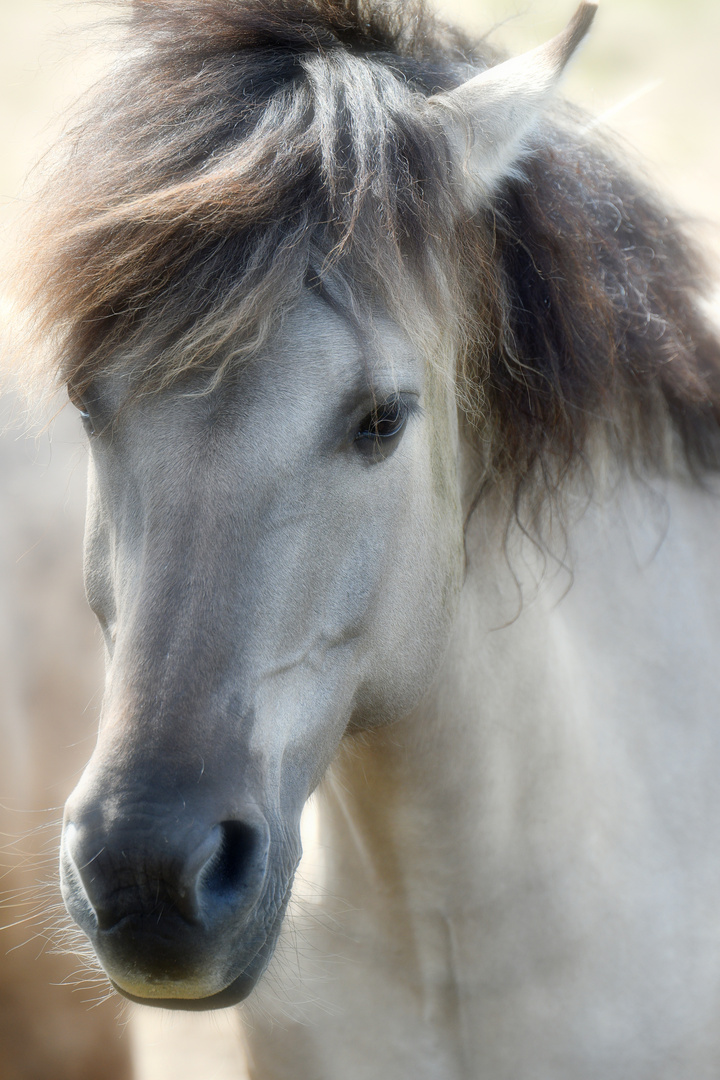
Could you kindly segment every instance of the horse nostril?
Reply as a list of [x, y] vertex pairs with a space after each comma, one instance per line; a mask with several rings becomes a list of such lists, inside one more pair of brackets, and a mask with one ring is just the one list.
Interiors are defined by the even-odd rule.
[[82, 926], [91, 919], [99, 931], [111, 931], [127, 917], [153, 920], [158, 924], [179, 916], [186, 923], [211, 927], [215, 921], [225, 919], [231, 907], [241, 912], [251, 907], [263, 888], [269, 845], [269, 830], [263, 821], [250, 823], [229, 819], [214, 825], [199, 843], [196, 838], [159, 827], [134, 838], [126, 831], [120, 836], [87, 827], [66, 826], [64, 845], [64, 892], [69, 911]]
[[221, 899], [235, 897], [246, 888], [255, 875], [252, 872], [258, 856], [262, 856], [260, 838], [253, 827], [238, 821], [226, 821], [215, 827], [221, 831], [221, 841], [213, 854], [201, 871], [199, 883], [201, 889], [214, 898]]

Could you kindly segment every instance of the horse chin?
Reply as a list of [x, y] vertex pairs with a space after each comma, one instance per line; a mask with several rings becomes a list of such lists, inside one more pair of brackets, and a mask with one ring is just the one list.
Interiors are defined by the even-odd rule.
[[106, 972], [112, 987], [121, 995], [133, 1003], [167, 1009], [194, 1011], [206, 1011], [233, 1006], [245, 999], [253, 990], [265, 969], [274, 949], [274, 939], [267, 941], [245, 966], [240, 974], [221, 990], [208, 993], [208, 985], [199, 980], [157, 982], [141, 979], [119, 981]]
[[110, 979], [111, 984], [116, 992], [135, 1004], [160, 1008], [168, 1010], [207, 1011], [226, 1008], [236, 1005], [245, 999], [251, 993], [264, 969], [264, 965], [258, 973], [245, 971], [228, 986], [215, 994], [198, 997], [150, 997], [132, 993]]
[[143, 979], [118, 981], [106, 968], [106, 974], [115, 991], [135, 1004], [173, 1010], [196, 1011], [208, 1011], [231, 1007], [246, 999], [257, 984], [267, 967], [273, 955], [289, 898], [289, 887], [285, 898], [264, 941], [243, 967], [241, 973], [220, 990], [207, 993], [207, 980], [195, 978], [168, 982]]

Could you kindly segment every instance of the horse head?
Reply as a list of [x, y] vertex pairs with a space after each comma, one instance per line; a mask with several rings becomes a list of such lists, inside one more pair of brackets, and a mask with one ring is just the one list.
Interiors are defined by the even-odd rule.
[[[187, 1008], [218, 1008], [246, 997], [270, 960], [300, 857], [300, 814], [347, 731], [388, 724], [414, 710], [432, 682], [447, 646], [464, 574], [463, 527], [470, 497], [454, 382], [462, 333], [447, 280], [435, 290], [446, 321], [433, 313], [401, 247], [414, 227], [417, 262], [437, 263], [445, 238], [417, 233], [429, 199], [444, 200], [448, 229], [486, 203], [522, 153], [526, 138], [574, 48], [588, 29], [596, 6], [585, 2], [565, 35], [525, 57], [497, 65], [447, 89], [418, 85], [343, 48], [313, 49], [306, 36], [291, 64], [294, 90], [271, 88], [246, 123], [248, 136], [214, 160], [212, 152], [167, 183], [115, 201], [99, 199], [93, 228], [105, 238], [89, 260], [102, 276], [104, 260], [129, 277], [123, 302], [94, 284], [86, 291], [107, 305], [81, 324], [107, 333], [88, 368], [65, 378], [90, 437], [91, 461], [85, 560], [87, 594], [106, 636], [107, 680], [97, 747], [66, 809], [61, 858], [63, 898], [118, 991], [140, 1002]], [[210, 255], [185, 254], [187, 221], [210, 243], [221, 210], [230, 216], [245, 277], [238, 279], [232, 252], [225, 264], [228, 286], [241, 282], [221, 309], [215, 355], [230, 356], [220, 369], [205, 362], [205, 313], [169, 312], [164, 264], [177, 257], [182, 276], [194, 281], [189, 307], [219, 288]], [[323, 87], [346, 64], [355, 74], [357, 99], [340, 102], [337, 113], [356, 141], [341, 146]], [[173, 355], [182, 330], [193, 360], [153, 387], [142, 381], [158, 364], [138, 361], [132, 342], [160, 356]], [[273, 323], [260, 286], [248, 297], [260, 252], [292, 299]], [[263, 241], [258, 230], [274, 169], [289, 239]], [[363, 215], [378, 215], [383, 196], [392, 201], [389, 257], [368, 249]], [[310, 245], [307, 219], [321, 192], [326, 202], [355, 207], [333, 240], [320, 210]], [[239, 311], [260, 310], [252, 354], [233, 353]], [[342, 269], [345, 249], [371, 268], [360, 283]], [[372, 116], [385, 123], [386, 159], [374, 158]], [[333, 157], [336, 171], [319, 166], [308, 188], [311, 153]], [[296, 275], [284, 271], [304, 244], [309, 254]], [[303, 138], [288, 142], [283, 133], [294, 116]], [[150, 261], [147, 286], [134, 277], [144, 256]], [[208, 67], [187, 83], [195, 94]], [[254, 185], [236, 178], [253, 165]], [[97, 361], [114, 350], [126, 363]], [[383, 160], [397, 170], [383, 180]]]
[[288, 318], [270, 353], [209, 394], [182, 388], [124, 406], [114, 379], [100, 380], [84, 407], [94, 430], [86, 550], [87, 594], [104, 630], [107, 648], [107, 685], [97, 748], [67, 807], [62, 853], [64, 899], [71, 913], [90, 938], [115, 986], [138, 999], [221, 1005], [247, 995], [271, 954], [300, 854], [299, 815], [348, 728], [382, 724], [409, 713], [430, 683], [443, 652], [463, 569], [462, 516], [456, 472], [457, 428], [453, 397], [388, 321], [378, 323], [384, 347], [368, 362], [363, 344], [324, 300], [309, 294]]

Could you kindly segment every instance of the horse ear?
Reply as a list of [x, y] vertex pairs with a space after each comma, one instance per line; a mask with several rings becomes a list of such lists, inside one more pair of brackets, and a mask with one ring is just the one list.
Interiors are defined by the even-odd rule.
[[539, 48], [491, 68], [453, 90], [429, 98], [431, 106], [437, 109], [449, 138], [453, 166], [458, 180], [467, 190], [466, 202], [474, 208], [486, 200], [500, 181], [512, 173], [513, 165], [522, 152], [523, 140], [535, 124], [551, 98], [567, 63], [591, 27], [598, 3], [584, 0], [563, 32]]

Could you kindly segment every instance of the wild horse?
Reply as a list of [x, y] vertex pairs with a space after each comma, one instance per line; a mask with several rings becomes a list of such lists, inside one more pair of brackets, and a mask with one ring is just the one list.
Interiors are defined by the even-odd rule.
[[[67, 143], [42, 200], [26, 300], [53, 349], [48, 361], [80, 411], [92, 455], [85, 555], [87, 594], [106, 635], [107, 681], [97, 748], [66, 808], [61, 860], [64, 899], [115, 987], [135, 1002], [208, 1010], [250, 998], [249, 1051], [257, 1078], [446, 1077], [671, 1080], [717, 1077], [720, 1066], [720, 827], [719, 584], [720, 344], [702, 314], [706, 277], [700, 256], [665, 209], [552, 93], [565, 64], [589, 28], [596, 6], [583, 2], [567, 30], [543, 48], [504, 63], [416, 5], [344, 0], [138, 0], [129, 7], [126, 51]], [[316, 889], [283, 924], [300, 855], [300, 813], [315, 790], [319, 825], [316, 859], [303, 876]], [[255, 991], [280, 939], [279, 958]]]

